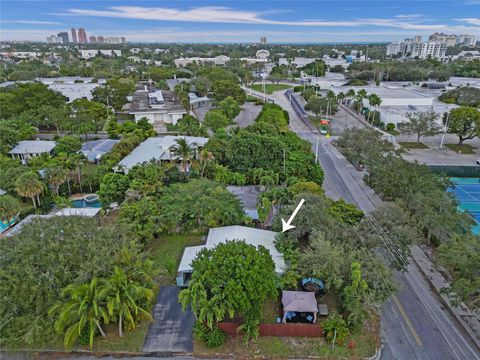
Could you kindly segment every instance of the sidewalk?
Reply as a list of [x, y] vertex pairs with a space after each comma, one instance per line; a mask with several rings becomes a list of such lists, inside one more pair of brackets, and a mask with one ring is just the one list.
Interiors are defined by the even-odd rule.
[[444, 303], [469, 335], [477, 347], [480, 348], [480, 320], [463, 302], [458, 306], [453, 306], [450, 301], [447, 295], [440, 293], [441, 289], [449, 286], [449, 284], [442, 275], [435, 267], [425, 252], [418, 246], [412, 246], [412, 258]]

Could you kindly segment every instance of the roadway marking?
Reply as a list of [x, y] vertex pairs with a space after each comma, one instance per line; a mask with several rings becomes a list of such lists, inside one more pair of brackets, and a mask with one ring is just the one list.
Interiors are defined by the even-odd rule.
[[401, 304], [398, 299], [395, 295], [392, 295], [393, 298], [398, 308], [413, 336], [418, 346], [423, 346], [423, 345], [411, 322]]

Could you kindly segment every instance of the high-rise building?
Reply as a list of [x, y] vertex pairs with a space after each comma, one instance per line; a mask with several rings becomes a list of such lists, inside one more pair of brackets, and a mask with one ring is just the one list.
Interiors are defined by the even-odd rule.
[[452, 34], [453, 35], [449, 35], [442, 33], [434, 33], [429, 36], [429, 42], [436, 42], [445, 43], [448, 47], [455, 46], [457, 38], [457, 36]]
[[475, 46], [476, 42], [476, 38], [472, 35], [469, 35], [464, 34], [457, 36], [457, 38], [456, 45], [471, 46]]
[[393, 42], [387, 45], [386, 54], [387, 56], [396, 55], [400, 53], [401, 53], [401, 43], [397, 41], [398, 42]]
[[445, 57], [447, 45], [446, 42], [434, 42], [436, 41], [421, 42], [421, 36], [417, 36], [412, 39], [405, 39], [404, 41], [391, 43], [387, 46], [387, 55], [394, 55], [399, 54], [403, 57], [418, 58], [424, 59], [429, 57], [436, 58], [443, 58]]
[[125, 37], [121, 37], [120, 40], [121, 38], [121, 43], [125, 43], [126, 41]]
[[57, 37], [61, 38], [62, 39], [62, 43], [64, 44], [68, 44], [69, 42], [69, 37], [67, 32], [61, 32], [59, 33], [58, 33]]
[[72, 42], [72, 43], [76, 43], [78, 42], [77, 37], [76, 29], [75, 28], [71, 28]]
[[78, 31], [78, 42], [81, 43], [86, 43], [88, 42], [87, 37], [87, 33], [86, 35], [85, 29], [81, 28], [79, 28]]
[[97, 38], [94, 36], [90, 36], [89, 38], [89, 42], [92, 43], [97, 43]]
[[62, 38], [54, 35], [52, 35], [45, 38], [47, 39], [47, 43], [52, 44], [56, 44], [63, 43]]
[[97, 36], [97, 43], [103, 43], [105, 42], [105, 38], [102, 36]]
[[266, 45], [267, 41], [267, 38], [265, 37], [261, 37], [260, 40], [260, 44], [262, 45]]

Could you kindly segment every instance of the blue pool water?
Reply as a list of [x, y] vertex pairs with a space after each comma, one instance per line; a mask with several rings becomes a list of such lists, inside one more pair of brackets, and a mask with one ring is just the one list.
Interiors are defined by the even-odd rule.
[[10, 226], [12, 225], [16, 223], [16, 222], [15, 218], [13, 218], [8, 221], [10, 222], [4, 221], [0, 221], [0, 233], [2, 233], [9, 228], [9, 224]]
[[101, 208], [102, 206], [99, 200], [97, 199], [96, 201], [92, 202], [87, 202], [83, 199], [79, 199], [77, 200], [73, 200], [73, 207], [76, 208], [83, 208], [88, 207]]
[[476, 221], [477, 225], [473, 227], [472, 232], [478, 236], [480, 233], [480, 178], [451, 178], [452, 182], [456, 185], [453, 189], [448, 189], [448, 191], [453, 193], [459, 202], [459, 206], [458, 207], [460, 211], [465, 211]]

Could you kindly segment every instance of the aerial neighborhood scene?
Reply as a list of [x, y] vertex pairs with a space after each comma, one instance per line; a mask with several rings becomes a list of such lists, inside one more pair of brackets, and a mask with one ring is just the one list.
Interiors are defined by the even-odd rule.
[[389, 1], [168, 1], [89, 1], [3, 0], [0, 5], [0, 359], [297, 359], [480, 360], [480, 2], [475, 0]]

